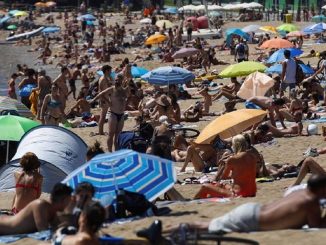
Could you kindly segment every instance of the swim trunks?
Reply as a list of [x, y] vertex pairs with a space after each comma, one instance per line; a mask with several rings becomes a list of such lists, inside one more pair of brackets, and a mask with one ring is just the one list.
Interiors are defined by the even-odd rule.
[[246, 232], [259, 231], [259, 217], [261, 205], [257, 203], [246, 203], [234, 209], [227, 213], [223, 216], [213, 219], [210, 223], [208, 229], [210, 233], [223, 232]]

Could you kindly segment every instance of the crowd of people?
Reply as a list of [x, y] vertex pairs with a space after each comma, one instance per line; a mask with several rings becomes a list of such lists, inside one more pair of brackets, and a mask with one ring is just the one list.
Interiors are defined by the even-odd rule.
[[[193, 24], [180, 16], [181, 24], [169, 29], [164, 25], [160, 28], [154, 24], [161, 18], [155, 12], [145, 11], [152, 23], [142, 27], [135, 33], [134, 29], [127, 30], [123, 23], [107, 24], [105, 13], [97, 12], [98, 26], [91, 25], [87, 20], [78, 20], [78, 12], [66, 12], [58, 14], [58, 20], [63, 19], [62, 35], [54, 38], [45, 35], [35, 41], [35, 47], [29, 52], [41, 52], [37, 60], [43, 67], [36, 70], [32, 64], [17, 65], [17, 71], [11, 75], [8, 84], [8, 97], [20, 101], [34, 113], [36, 119], [45, 125], [58, 126], [79, 126], [80, 118], [86, 123], [94, 122], [99, 130], [91, 136], [107, 135], [107, 152], [119, 150], [125, 122], [129, 117], [136, 117], [134, 131], [140, 132], [144, 143], [132, 144], [132, 149], [182, 163], [179, 173], [183, 173], [192, 165], [195, 172], [216, 172], [213, 178], [201, 186], [193, 199], [218, 198], [255, 197], [257, 193], [256, 178], [277, 179], [288, 176], [296, 177], [292, 186], [300, 185], [308, 173], [313, 174], [304, 190], [295, 191], [278, 201], [265, 205], [248, 203], [208, 223], [194, 224], [194, 227], [212, 232], [225, 231], [247, 232], [299, 228], [306, 224], [312, 227], [324, 227], [325, 222], [321, 215], [319, 200], [326, 198], [326, 171], [311, 157], [326, 153], [325, 149], [310, 149], [300, 164], [266, 164], [263, 156], [256, 148], [257, 144], [269, 142], [275, 138], [309, 136], [317, 133], [315, 124], [304, 125], [303, 120], [317, 119], [326, 104], [325, 86], [316, 77], [325, 73], [326, 62], [309, 77], [298, 77], [298, 59], [292, 56], [290, 50], [285, 49], [281, 75], [268, 74], [274, 81], [274, 85], [263, 95], [256, 95], [243, 100], [238, 95], [244, 81], [232, 76], [229, 84], [219, 84], [202, 79], [199, 86], [194, 81], [181, 85], [169, 84], [166, 88], [145, 84], [139, 79], [134, 78], [132, 71], [140, 62], [156, 60], [196, 72], [200, 69], [200, 77], [215, 75], [211, 67], [226, 63], [219, 58], [219, 51], [228, 49], [238, 63], [251, 60], [248, 41], [235, 34], [229, 46], [225, 43], [222, 47], [212, 47], [207, 40], [192, 36]], [[98, 244], [97, 232], [110, 215], [110, 210], [92, 199], [96, 190], [90, 183], [80, 183], [76, 190], [60, 183], [54, 186], [49, 200], [41, 199], [43, 177], [40, 172], [40, 161], [34, 153], [28, 152], [20, 160], [21, 170], [13, 174], [16, 190], [10, 217], [0, 218], [0, 234], [19, 234], [45, 230], [50, 227], [57, 230], [53, 244]], [[264, 119], [230, 138], [224, 138], [216, 134], [210, 142], [197, 143], [174, 128], [178, 125], [213, 118], [237, 110], [238, 105], [242, 108], [262, 110], [266, 112]], [[112, 60], [115, 54], [125, 54], [127, 47], [141, 47], [142, 52], [133, 59], [129, 57], [123, 59], [114, 68]], [[144, 44], [144, 40], [157, 32], [166, 36], [166, 41], [155, 48]], [[197, 49], [197, 54], [183, 57], [182, 62], [176, 62], [172, 55], [183, 47]], [[164, 195], [171, 200], [186, 200], [173, 187]], [[87, 160], [104, 151], [97, 143], [87, 152]], [[198, 95], [200, 99], [184, 110], [180, 106], [180, 100], [191, 99]], [[46, 67], [51, 65], [58, 70], [59, 76], [49, 77]], [[223, 97], [225, 110], [212, 112], [213, 104], [221, 103]], [[76, 227], [74, 235], [66, 235], [63, 229], [71, 225]], [[272, 39], [268, 34], [257, 38], [258, 49], [265, 40]], [[139, 20], [137, 14], [133, 17], [127, 10], [125, 21], [131, 22]], [[294, 41], [298, 48], [302, 47], [303, 37]], [[263, 54], [258, 57], [262, 62], [267, 57]], [[56, 48], [60, 42], [61, 46], [60, 53]], [[326, 53], [322, 52], [319, 56], [326, 58]], [[177, 21], [168, 14], [171, 21]], [[278, 50], [271, 50], [267, 56]], [[250, 43], [256, 42], [254, 36]], [[16, 88], [20, 91], [17, 97]]]

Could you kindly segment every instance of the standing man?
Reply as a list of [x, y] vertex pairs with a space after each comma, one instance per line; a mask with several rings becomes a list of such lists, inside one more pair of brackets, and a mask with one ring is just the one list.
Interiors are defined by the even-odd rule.
[[291, 54], [290, 50], [285, 50], [284, 53], [285, 60], [283, 61], [282, 66], [281, 83], [280, 96], [283, 96], [284, 91], [289, 87], [289, 98], [291, 89], [294, 89], [296, 84], [296, 62], [295, 60], [291, 58]]
[[114, 85], [104, 90], [93, 99], [95, 100], [99, 97], [107, 101], [109, 117], [108, 122], [109, 133], [107, 143], [109, 152], [113, 152], [113, 143], [116, 151], [117, 147], [117, 143], [119, 135], [123, 128], [124, 124], [124, 114], [127, 102], [127, 99], [129, 95], [129, 88], [127, 80], [123, 83], [123, 74], [118, 74], [115, 81]]
[[66, 106], [66, 103], [68, 95], [68, 87], [66, 83], [66, 80], [71, 78], [71, 75], [69, 69], [66, 67], [62, 67], [61, 70], [61, 74], [53, 81], [53, 85], [56, 85], [59, 89], [59, 96], [61, 104], [61, 111], [63, 115]]
[[[104, 65], [101, 70], [102, 70], [103, 74], [99, 80], [99, 93], [101, 93], [108, 88], [112, 86], [112, 79], [111, 77], [112, 67], [108, 65]], [[109, 107], [108, 101], [109, 101], [107, 94], [103, 94], [100, 99], [101, 115], [100, 114], [99, 125], [99, 135], [104, 135], [104, 131], [103, 129], [106, 117], [107, 112]]]
[[236, 45], [235, 49], [235, 53], [234, 60], [238, 62], [239, 63], [246, 60], [246, 45], [244, 44], [242, 39], [240, 39], [240, 42]]

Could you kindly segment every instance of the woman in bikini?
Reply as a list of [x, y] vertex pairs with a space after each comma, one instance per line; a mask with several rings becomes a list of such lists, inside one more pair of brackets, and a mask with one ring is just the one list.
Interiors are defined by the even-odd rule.
[[49, 125], [58, 126], [62, 118], [61, 102], [60, 100], [59, 89], [57, 85], [53, 85], [51, 89], [51, 94], [46, 95], [44, 99], [41, 111], [41, 115], [40, 117], [44, 125]]
[[17, 96], [15, 86], [15, 80], [16, 80], [18, 76], [15, 72], [14, 75], [13, 73], [9, 81], [8, 82], [8, 97], [12, 98], [13, 99], [17, 99]]
[[16, 193], [13, 200], [13, 204], [12, 213], [16, 214], [34, 200], [39, 198], [41, 194], [41, 188], [43, 180], [43, 176], [39, 173], [40, 162], [36, 155], [30, 152], [28, 152], [21, 157], [20, 164], [23, 170], [20, 172], [14, 172], [14, 176], [16, 185], [15, 184], [16, 189]]

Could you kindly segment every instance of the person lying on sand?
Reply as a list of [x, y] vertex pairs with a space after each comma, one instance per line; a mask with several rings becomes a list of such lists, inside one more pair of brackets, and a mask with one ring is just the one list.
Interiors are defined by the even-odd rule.
[[0, 235], [22, 234], [35, 232], [45, 230], [51, 226], [55, 225], [58, 211], [63, 211], [70, 201], [71, 197], [72, 189], [64, 184], [58, 183], [53, 187], [50, 198], [50, 201], [39, 199], [35, 200], [30, 203], [22, 210], [18, 214], [14, 216], [0, 216]]
[[[232, 138], [232, 147], [234, 154], [226, 159], [225, 161], [220, 162], [218, 171], [216, 177], [217, 183], [213, 184], [203, 185], [199, 191], [195, 196], [195, 199], [207, 198], [216, 197], [234, 197], [238, 196], [247, 197], [251, 197], [256, 195], [256, 167], [258, 160], [257, 156], [250, 152], [246, 138], [242, 135], [238, 135]], [[224, 180], [230, 180], [229, 183]]]
[[[189, 224], [190, 228], [205, 230], [211, 233], [236, 232], [243, 232], [266, 231], [289, 229], [301, 229], [304, 225], [308, 225], [311, 228], [320, 228], [325, 227], [325, 218], [322, 217], [319, 200], [326, 198], [326, 176], [314, 175], [308, 180], [308, 188], [294, 192], [289, 195], [271, 203], [263, 205], [258, 203], [246, 203], [234, 209], [222, 216], [214, 219], [209, 222], [200, 222]], [[175, 230], [172, 228], [168, 230]]]

